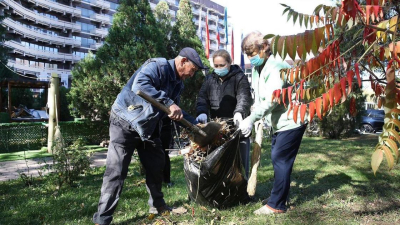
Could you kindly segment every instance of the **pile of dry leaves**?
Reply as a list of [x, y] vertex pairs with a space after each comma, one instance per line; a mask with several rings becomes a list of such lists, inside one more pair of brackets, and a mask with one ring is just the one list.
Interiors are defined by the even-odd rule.
[[[232, 121], [222, 120], [218, 118], [217, 118], [211, 121], [221, 124], [221, 127], [211, 144], [201, 147], [197, 144], [191, 140], [188, 148], [190, 148], [188, 153], [184, 157], [188, 157], [192, 160], [199, 162], [203, 161], [207, 155], [211, 153], [214, 150], [225, 143], [230, 139], [231, 139], [232, 135], [236, 129], [233, 125], [228, 125], [233, 123], [230, 122]], [[184, 137], [188, 137], [190, 140], [190, 131], [186, 128], [182, 133], [183, 138]]]

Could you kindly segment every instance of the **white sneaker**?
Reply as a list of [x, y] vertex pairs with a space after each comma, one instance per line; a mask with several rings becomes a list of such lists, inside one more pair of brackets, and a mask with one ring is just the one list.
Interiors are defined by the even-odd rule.
[[258, 209], [259, 210], [254, 211], [254, 214], [259, 215], [265, 215], [281, 213], [285, 213], [285, 211], [281, 210], [273, 209], [270, 207], [266, 205], [265, 205]]

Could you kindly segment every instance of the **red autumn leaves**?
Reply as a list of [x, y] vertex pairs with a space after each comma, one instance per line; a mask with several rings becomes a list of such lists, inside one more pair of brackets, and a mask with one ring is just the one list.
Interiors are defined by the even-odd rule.
[[[352, 91], [352, 85], [354, 76], [356, 75], [359, 87], [361, 87], [361, 80], [358, 63], [354, 64], [354, 70], [348, 70], [346, 76], [340, 78], [339, 82], [331, 85], [327, 81], [326, 86], [327, 91], [307, 104], [298, 102], [306, 100], [305, 93], [307, 93], [307, 100], [310, 100], [310, 89], [305, 89], [305, 82], [316, 76], [324, 76], [321, 80], [326, 80], [331, 74], [333, 79], [334, 77], [335, 69], [340, 67], [342, 62], [340, 59], [339, 41], [334, 41], [316, 57], [311, 59], [306, 63], [287, 70], [282, 70], [282, 77], [294, 85], [287, 88], [279, 89], [274, 91], [271, 100], [279, 104], [283, 103], [285, 107], [289, 107], [288, 116], [293, 109], [293, 120], [297, 122], [299, 109], [301, 122], [304, 122], [306, 111], [308, 110], [311, 122], [315, 114], [321, 119], [326, 113], [336, 105], [345, 101], [347, 97]], [[351, 99], [350, 113], [355, 116], [355, 99]], [[292, 101], [293, 90], [296, 95], [295, 101]], [[286, 106], [287, 98], [289, 101], [289, 106]]]

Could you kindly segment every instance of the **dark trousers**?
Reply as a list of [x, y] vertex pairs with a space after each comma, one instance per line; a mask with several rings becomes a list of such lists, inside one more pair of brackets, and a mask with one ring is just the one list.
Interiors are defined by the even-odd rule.
[[295, 129], [275, 133], [272, 137], [271, 146], [272, 144], [271, 156], [274, 172], [274, 181], [272, 190], [270, 198], [267, 205], [275, 209], [286, 210], [286, 202], [289, 194], [290, 184], [290, 177], [292, 170], [293, 165], [299, 149], [303, 135], [306, 128], [306, 124], [300, 127]]
[[162, 143], [162, 147], [164, 151], [165, 157], [165, 164], [163, 174], [163, 179], [164, 183], [170, 183], [171, 181], [171, 166], [169, 154], [169, 151], [165, 151], [165, 149], [169, 149], [173, 148], [173, 141], [172, 126], [163, 126], [161, 132], [160, 138]]
[[161, 188], [162, 188], [163, 172], [165, 160], [164, 152], [161, 145], [158, 129], [153, 135], [148, 142], [142, 142], [137, 132], [133, 131], [121, 120], [110, 118], [110, 142], [107, 154], [106, 165], [106, 170], [103, 177], [103, 183], [101, 189], [101, 194], [98, 206], [98, 210], [93, 217], [93, 222], [100, 224], [110, 224], [112, 220], [114, 212], [117, 206], [119, 199], [128, 170], [132, 155], [135, 149], [137, 149], [140, 160], [146, 171], [146, 184], [150, 190], [151, 195], [154, 201], [153, 206], [158, 207], [165, 205]]
[[245, 175], [247, 179], [249, 178], [250, 156], [250, 138], [243, 138], [245, 137], [241, 138], [239, 144], [241, 160], [245, 171]]

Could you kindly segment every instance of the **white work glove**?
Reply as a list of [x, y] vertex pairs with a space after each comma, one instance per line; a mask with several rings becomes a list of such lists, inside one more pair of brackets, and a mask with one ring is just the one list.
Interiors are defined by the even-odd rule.
[[239, 125], [243, 120], [241, 113], [238, 113], [238, 112], [234, 114], [233, 121], [234, 119], [234, 124], [235, 126], [239, 126]]
[[196, 119], [198, 122], [203, 124], [207, 123], [207, 115], [204, 113], [203, 113], [199, 115]]
[[247, 118], [242, 121], [239, 126], [239, 128], [241, 131], [244, 137], [248, 137], [252, 134], [251, 133], [253, 127], [253, 123], [248, 116]]

